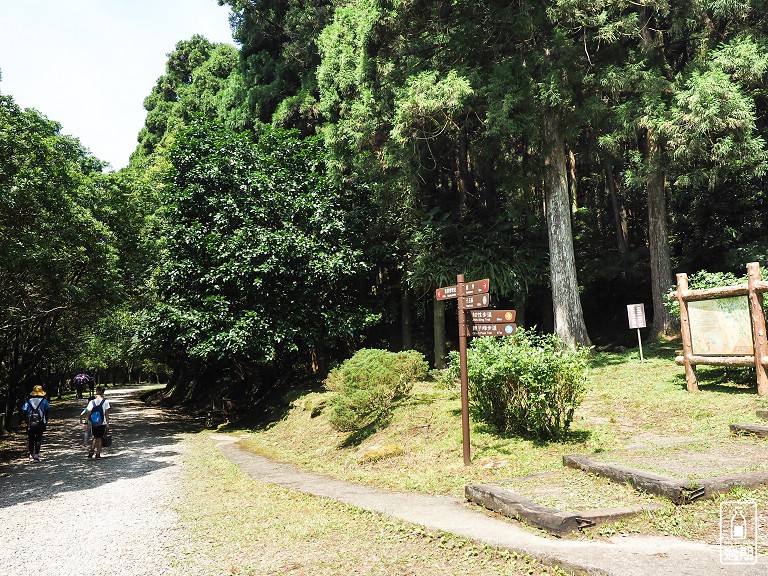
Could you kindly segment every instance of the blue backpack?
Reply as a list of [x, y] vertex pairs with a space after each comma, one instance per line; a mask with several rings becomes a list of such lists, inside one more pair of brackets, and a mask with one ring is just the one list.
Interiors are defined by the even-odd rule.
[[101, 426], [105, 424], [105, 419], [103, 407], [105, 401], [103, 398], [101, 402], [97, 405], [94, 400], [94, 405], [90, 415], [90, 422], [92, 426]]

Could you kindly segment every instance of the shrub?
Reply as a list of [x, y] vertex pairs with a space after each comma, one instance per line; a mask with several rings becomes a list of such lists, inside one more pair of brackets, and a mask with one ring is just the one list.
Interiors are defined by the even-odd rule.
[[409, 394], [414, 382], [426, 376], [428, 369], [428, 365], [423, 355], [415, 351], [395, 353], [376, 349], [362, 349], [341, 365], [330, 372], [325, 382], [327, 388], [336, 393], [331, 400], [331, 411], [328, 420], [335, 429], [345, 432], [352, 432], [360, 430], [382, 419], [390, 413], [393, 403]]
[[[748, 283], [745, 276], [739, 277], [731, 273], [725, 272], [710, 272], [702, 270], [689, 276], [689, 289], [694, 290], [720, 287], [733, 286]], [[664, 304], [668, 309], [673, 317], [680, 320], [680, 310], [679, 301], [674, 296], [677, 292], [677, 287], [675, 284], [670, 290], [667, 298]]]
[[[489, 423], [498, 433], [516, 433], [546, 440], [562, 438], [571, 424], [576, 407], [580, 404], [586, 391], [587, 359], [591, 351], [588, 347], [569, 348], [555, 335], [540, 335], [519, 328], [513, 336], [501, 338], [475, 338], [467, 351], [470, 406], [475, 417]], [[459, 376], [459, 354], [451, 353], [448, 375], [454, 378]]]

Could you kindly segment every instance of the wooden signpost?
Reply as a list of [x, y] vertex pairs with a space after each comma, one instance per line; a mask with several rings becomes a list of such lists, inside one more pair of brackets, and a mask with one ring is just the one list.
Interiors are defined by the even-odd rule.
[[486, 279], [465, 283], [463, 275], [457, 275], [457, 285], [437, 288], [435, 294], [437, 300], [458, 299], [458, 325], [461, 391], [463, 451], [464, 465], [471, 465], [467, 362], [467, 339], [471, 337], [498, 336], [506, 336], [514, 334], [516, 330], [515, 322], [516, 310], [488, 310], [489, 300], [490, 280]]

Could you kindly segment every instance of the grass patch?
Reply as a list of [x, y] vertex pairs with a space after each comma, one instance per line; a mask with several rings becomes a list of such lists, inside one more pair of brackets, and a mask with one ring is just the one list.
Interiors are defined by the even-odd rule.
[[649, 471], [668, 476], [690, 480], [732, 474], [763, 471], [768, 470], [768, 443], [763, 439], [748, 437], [740, 438], [720, 438], [710, 441], [702, 441], [677, 445], [634, 450], [624, 450], [596, 455], [595, 460]]
[[645, 505], [654, 502], [653, 496], [639, 492], [630, 486], [609, 482], [595, 475], [568, 468], [564, 468], [543, 475], [539, 475], [502, 481], [499, 486], [509, 491], [526, 497], [543, 506], [569, 512]]
[[294, 574], [308, 576], [317, 576], [334, 574], [443, 576], [447, 574], [460, 574], [468, 576], [563, 575], [567, 573], [557, 568], [545, 566], [529, 557], [504, 550], [479, 546], [466, 539], [392, 520], [378, 514], [365, 512], [338, 502], [254, 481], [218, 453], [204, 433], [188, 437], [185, 447], [183, 483], [186, 505], [178, 507], [183, 529], [190, 537], [187, 547], [180, 552], [179, 569], [192, 565], [206, 574], [279, 575]]
[[[471, 419], [472, 465], [463, 466], [459, 387], [446, 387], [434, 381], [416, 382], [411, 397], [394, 405], [389, 426], [376, 430], [358, 443], [348, 443], [348, 436], [332, 429], [322, 408], [326, 393], [316, 391], [298, 398], [280, 420], [248, 433], [245, 446], [255, 452], [337, 478], [392, 489], [463, 497], [464, 484], [489, 483], [546, 472], [559, 472], [540, 481], [554, 489], [562, 482], [562, 455], [585, 454], [664, 474], [691, 478], [768, 469], [763, 453], [767, 440], [730, 436], [729, 423], [758, 423], [755, 410], [768, 408], [768, 403], [757, 396], [753, 377], [748, 371], [706, 367], [698, 369], [701, 391], [693, 394], [686, 391], [684, 369], [674, 364], [677, 343], [644, 346], [645, 362], [641, 363], [636, 350], [597, 354], [591, 359], [586, 398], [576, 412], [569, 437], [557, 442], [541, 442], [496, 434], [482, 422]], [[719, 525], [719, 509], [713, 501], [659, 510], [600, 530], [673, 535], [708, 541]], [[400, 449], [381, 459], [358, 458], [358, 454], [375, 446], [396, 446]], [[753, 490], [748, 493], [765, 516], [768, 509], [768, 490]], [[597, 484], [610, 491], [622, 488], [606, 480], [584, 482], [595, 483], [595, 494], [587, 499], [599, 500]], [[704, 470], [707, 455], [720, 450], [721, 458]]]
[[698, 541], [717, 546], [720, 541], [720, 503], [724, 501], [743, 500], [756, 502], [758, 507], [758, 550], [761, 555], [765, 555], [768, 544], [768, 519], [765, 512], [768, 507], [768, 486], [754, 490], [736, 489], [726, 494], [720, 494], [717, 498], [700, 501], [684, 506], [667, 505], [656, 511], [644, 513], [618, 522], [605, 524], [597, 527], [593, 533], [587, 533], [587, 537], [593, 537], [636, 534], [670, 536]]

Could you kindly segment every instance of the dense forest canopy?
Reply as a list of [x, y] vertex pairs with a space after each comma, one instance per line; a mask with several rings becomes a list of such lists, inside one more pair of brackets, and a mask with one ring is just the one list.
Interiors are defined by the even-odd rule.
[[199, 35], [179, 42], [144, 103], [148, 114], [129, 167], [111, 173], [54, 122], [0, 93], [0, 179], [3, 183], [0, 336], [0, 391], [9, 417], [27, 389], [40, 379], [51, 385], [87, 368], [106, 381], [149, 376], [168, 383], [174, 398], [211, 401], [227, 395], [254, 403], [307, 378], [315, 378], [362, 346], [422, 350], [438, 368], [452, 343], [456, 309], [434, 300], [434, 288], [465, 278], [490, 278], [493, 306], [516, 308], [519, 323], [560, 335], [568, 344], [618, 344], [627, 342], [626, 303], [645, 302], [652, 323], [646, 337], [674, 336], [677, 326], [663, 304], [676, 271], [742, 272], [747, 261], [767, 262], [768, 236], [762, 225], [767, 191], [766, 94], [768, 7], [764, 1], [552, 0], [545, 2], [317, 0], [218, 0], [229, 7], [236, 47], [214, 44]]

